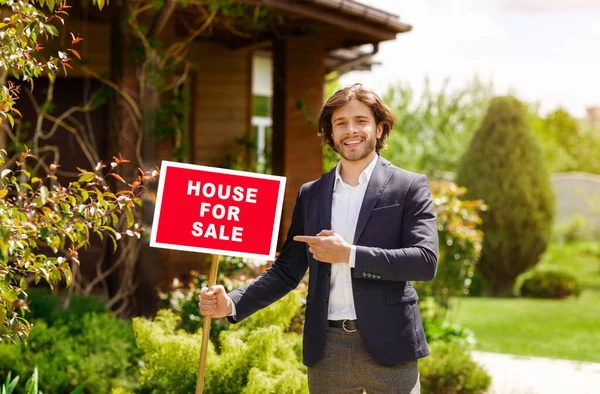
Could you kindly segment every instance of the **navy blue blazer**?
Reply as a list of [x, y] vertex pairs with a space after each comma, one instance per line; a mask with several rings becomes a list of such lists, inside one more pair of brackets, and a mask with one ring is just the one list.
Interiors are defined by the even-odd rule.
[[[380, 364], [390, 364], [417, 359], [429, 355], [417, 301], [418, 296], [410, 281], [428, 281], [434, 278], [437, 266], [438, 242], [436, 222], [428, 179], [424, 176], [395, 167], [380, 156], [370, 179], [359, 215], [354, 241], [356, 248], [356, 264], [352, 271], [352, 281], [359, 332], [369, 354]], [[298, 194], [288, 235], [280, 254], [272, 266], [248, 285], [233, 291], [229, 295], [235, 304], [236, 316], [228, 319], [234, 323], [271, 304], [296, 288], [309, 267], [309, 281], [303, 342], [303, 358], [305, 366], [313, 366], [319, 359], [324, 347], [327, 326], [328, 302], [330, 287], [331, 265], [313, 259], [306, 244], [292, 240], [295, 235], [315, 235], [324, 229], [331, 229], [331, 210], [335, 173], [334, 169], [319, 179], [303, 185]]]

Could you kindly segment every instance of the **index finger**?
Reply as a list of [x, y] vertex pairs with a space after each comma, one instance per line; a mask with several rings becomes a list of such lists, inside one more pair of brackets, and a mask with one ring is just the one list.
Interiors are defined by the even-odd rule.
[[293, 240], [300, 242], [304, 242], [308, 243], [317, 242], [319, 238], [318, 236], [294, 236]]

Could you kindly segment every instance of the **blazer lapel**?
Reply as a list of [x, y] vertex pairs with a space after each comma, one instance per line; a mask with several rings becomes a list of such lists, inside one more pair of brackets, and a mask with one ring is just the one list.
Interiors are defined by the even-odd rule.
[[355, 232], [354, 240], [353, 244], [356, 245], [358, 240], [360, 237], [370, 215], [391, 177], [393, 173], [390, 168], [390, 162], [380, 156], [376, 164], [368, 184], [360, 211]]
[[332, 228], [331, 223], [331, 218], [332, 198], [335, 180], [335, 176], [336, 166], [333, 169], [322, 177], [322, 184], [321, 189], [319, 192], [319, 213], [320, 229], [325, 231], [325, 229], [329, 230]]

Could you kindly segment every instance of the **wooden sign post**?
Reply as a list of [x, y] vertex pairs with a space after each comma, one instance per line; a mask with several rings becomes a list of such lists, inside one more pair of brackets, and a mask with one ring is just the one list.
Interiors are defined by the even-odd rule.
[[[215, 285], [220, 255], [269, 260], [274, 260], [281, 216], [286, 181], [285, 177], [230, 170], [175, 162], [163, 161], [161, 165], [160, 176], [150, 242], [150, 247], [155, 247], [196, 252], [209, 253], [213, 255], [209, 274], [209, 288]], [[196, 394], [203, 392], [207, 352], [211, 326], [211, 317], [204, 317], [203, 332], [196, 390]]]
[[[200, 356], [196, 389], [196, 394], [203, 394], [205, 369], [208, 344], [210, 338], [211, 320], [212, 320], [210, 316], [205, 316], [203, 322], [203, 330]], [[216, 284], [216, 280], [219, 261], [219, 255], [214, 254], [212, 257], [208, 281], [208, 287], [210, 288]]]

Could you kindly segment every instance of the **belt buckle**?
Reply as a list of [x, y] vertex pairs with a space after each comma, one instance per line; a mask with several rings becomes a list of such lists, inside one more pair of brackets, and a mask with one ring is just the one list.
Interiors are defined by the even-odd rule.
[[352, 330], [348, 330], [346, 327], [346, 322], [350, 321], [348, 320], [350, 319], [344, 319], [342, 323], [342, 327], [344, 331], [350, 333], [355, 332], [358, 330], [356, 329]]

